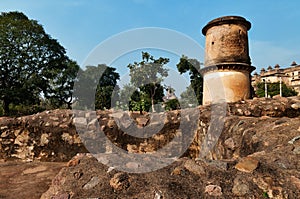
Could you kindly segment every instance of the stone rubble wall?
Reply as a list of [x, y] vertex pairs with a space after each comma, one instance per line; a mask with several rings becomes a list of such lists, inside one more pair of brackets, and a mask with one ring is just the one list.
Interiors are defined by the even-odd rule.
[[[181, 118], [181, 111], [177, 110], [164, 113], [148, 114], [140, 115], [134, 112], [113, 114], [111, 111], [96, 111], [92, 112], [76, 111], [76, 118], [72, 110], [51, 110], [27, 116], [15, 118], [4, 117], [0, 118], [0, 159], [6, 159], [15, 158], [27, 161], [39, 160], [42, 161], [69, 161], [75, 154], [88, 152], [81, 140], [88, 142], [106, 137], [117, 146], [131, 153], [152, 153], [164, 146], [177, 136], [186, 133], [178, 130], [180, 123], [184, 121], [188, 121], [190, 117]], [[258, 118], [273, 117], [277, 120], [281, 120], [286, 117], [291, 118], [300, 117], [300, 97], [296, 97], [284, 98], [276, 97], [273, 99], [258, 99], [248, 100], [237, 103], [225, 104], [226, 115], [219, 115], [224, 118], [225, 123], [222, 127], [222, 131], [231, 131], [234, 136], [238, 130], [229, 128], [229, 123], [238, 122], [244, 118]], [[195, 136], [190, 148], [182, 155], [187, 157], [197, 158], [210, 125], [212, 106], [198, 106], [199, 116], [197, 129], [193, 134]], [[146, 138], [139, 138], [129, 135], [121, 129], [131, 128], [132, 125], [136, 125], [141, 129], [145, 126], [150, 125], [150, 129], [160, 125], [163, 120], [163, 128], [157, 133]], [[232, 157], [235, 154], [230, 154], [230, 151], [224, 149], [224, 143], [218, 143], [216, 149], [210, 154], [213, 159]], [[113, 153], [113, 151], [109, 146], [104, 144], [100, 145], [95, 144], [94, 147], [97, 153]], [[234, 147], [234, 137], [226, 141], [225, 146]], [[219, 107], [217, 105], [214, 109], [217, 114], [219, 109], [221, 114], [223, 105]], [[186, 110], [188, 115], [195, 116], [193, 109]], [[103, 134], [95, 133], [98, 127], [105, 133]], [[182, 143], [175, 143], [179, 151]], [[255, 129], [255, 124], [253, 124], [252, 129]], [[133, 123], [128, 122], [131, 118]], [[76, 122], [77, 130], [74, 124]]]
[[15, 158], [27, 161], [37, 160], [46, 161], [67, 161], [73, 155], [80, 151], [85, 152], [86, 151], [80, 139], [72, 122], [72, 111], [68, 110], [53, 110], [39, 113], [32, 115], [15, 118], [0, 118], [0, 158], [4, 159]]

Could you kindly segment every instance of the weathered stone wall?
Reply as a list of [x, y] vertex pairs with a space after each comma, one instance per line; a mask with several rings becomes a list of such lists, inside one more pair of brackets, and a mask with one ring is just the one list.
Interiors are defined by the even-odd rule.
[[72, 121], [72, 112], [69, 110], [54, 110], [52, 111], [47, 111], [33, 115], [26, 116], [15, 118], [9, 118], [5, 117], [0, 119], [0, 158], [16, 158], [24, 160], [31, 161], [34, 159], [52, 161], [65, 161], [69, 159], [78, 152], [84, 152], [86, 151], [77, 133]]
[[[283, 199], [299, 198], [300, 192], [300, 122], [299, 118], [300, 98], [280, 98], [282, 99], [251, 100], [227, 105], [227, 114], [224, 118], [224, 125], [218, 126], [223, 129], [216, 144], [205, 158], [197, 158], [193, 160], [189, 158], [183, 158], [175, 159], [163, 168], [157, 170], [151, 166], [161, 164], [161, 159], [152, 160], [147, 166], [152, 168], [151, 172], [123, 172], [127, 168], [133, 168], [138, 169], [144, 162], [138, 159], [124, 159], [121, 171], [113, 161], [118, 158], [118, 154], [105, 154], [100, 162], [89, 154], [77, 154], [55, 178], [47, 192], [43, 194], [41, 198], [133, 198], [142, 198], [146, 199], [161, 198], [167, 199], [180, 198], [263, 198]], [[213, 108], [221, 112], [222, 106], [214, 106], [199, 107], [200, 115], [197, 138], [192, 145], [188, 154], [195, 155], [199, 152], [199, 147], [208, 129], [218, 130], [212, 126], [214, 116], [209, 122]]]
[[[46, 161], [66, 161], [72, 158], [75, 154], [87, 151], [78, 134], [74, 125], [72, 110], [52, 110], [33, 115], [15, 118], [0, 117], [0, 159], [16, 158], [27, 161], [37, 160]], [[112, 142], [119, 147], [133, 153], [144, 153], [153, 152], [169, 143], [175, 136], [181, 133], [178, 129], [180, 122], [189, 118], [181, 118], [181, 111], [174, 111], [158, 114], [157, 121], [163, 120], [163, 128], [158, 132], [148, 138], [137, 138], [129, 135], [122, 131], [116, 122], [118, 122], [117, 117], [112, 115], [110, 111], [85, 112], [81, 111], [76, 117], [77, 122], [80, 121], [88, 130], [81, 134], [85, 140], [90, 139], [101, 139], [99, 134], [94, 133], [94, 129], [98, 126], [104, 131], [103, 137], [107, 137]], [[279, 120], [283, 117], [289, 117], [291, 118], [300, 116], [300, 97], [293, 97], [291, 98], [263, 99], [248, 100], [237, 103], [227, 104], [226, 109], [225, 126], [222, 126], [222, 131], [230, 131], [234, 135], [236, 132], [231, 129], [227, 129], [226, 124], [239, 121], [243, 118], [262, 117], [273, 117]], [[194, 132], [195, 138], [189, 149], [185, 152], [185, 156], [197, 158], [200, 150], [200, 147], [210, 125], [212, 106], [200, 106], [199, 109], [200, 116], [199, 117], [197, 130]], [[139, 129], [146, 125], [156, 125], [147, 113], [142, 116], [137, 113], [126, 113], [118, 118], [121, 120], [124, 119], [126, 125], [126, 116], [130, 116]], [[212, 154], [211, 158], [227, 157], [229, 152], [223, 149], [219, 149]], [[104, 153], [113, 151], [105, 145], [101, 146], [95, 146], [98, 152]], [[226, 118], [236, 116], [235, 118], [227, 122]], [[177, 147], [181, 147], [180, 142]], [[254, 124], [251, 128], [255, 128]]]

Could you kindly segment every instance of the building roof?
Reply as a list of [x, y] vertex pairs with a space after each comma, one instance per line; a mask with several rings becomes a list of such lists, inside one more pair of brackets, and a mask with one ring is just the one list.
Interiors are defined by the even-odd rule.
[[206, 35], [207, 30], [214, 26], [216, 26], [226, 24], [239, 24], [244, 25], [247, 29], [248, 31], [251, 27], [251, 23], [244, 18], [240, 16], [222, 16], [224, 17], [220, 17], [213, 20], [208, 23], [207, 24], [202, 30], [202, 34], [205, 35]]
[[297, 64], [294, 60], [291, 64], [291, 66], [296, 66]]

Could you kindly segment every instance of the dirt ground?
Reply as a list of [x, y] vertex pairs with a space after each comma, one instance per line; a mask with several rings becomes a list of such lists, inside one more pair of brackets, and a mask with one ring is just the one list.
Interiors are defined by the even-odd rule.
[[[278, 118], [260, 117], [227, 116], [223, 131], [211, 153], [212, 159], [200, 159], [194, 160], [187, 158], [181, 158], [166, 167], [151, 172], [137, 173], [125, 173], [98, 161], [90, 155], [79, 154], [68, 163], [69, 167], [64, 167], [54, 179], [48, 191], [43, 194], [42, 198], [70, 198], [75, 199], [90, 198], [113, 199], [191, 199], [206, 198], [239, 199], [243, 198], [252, 199], [268, 198], [279, 199], [297, 199], [300, 195], [300, 122], [299, 117], [291, 118], [284, 117]], [[133, 158], [127, 160], [123, 163], [124, 167], [138, 170], [139, 166], [148, 162], [147, 158], [142, 160]], [[107, 163], [113, 162], [122, 155], [115, 153], [109, 154], [100, 154], [101, 160]], [[148, 165], [161, 162], [153, 160]]]
[[0, 199], [17, 199], [15, 198], [23, 199], [36, 199], [40, 198], [42, 194], [48, 189], [50, 185], [52, 180], [58, 173], [67, 163], [49, 162], [31, 162], [27, 163], [19, 161], [9, 161], [5, 162], [0, 162]]

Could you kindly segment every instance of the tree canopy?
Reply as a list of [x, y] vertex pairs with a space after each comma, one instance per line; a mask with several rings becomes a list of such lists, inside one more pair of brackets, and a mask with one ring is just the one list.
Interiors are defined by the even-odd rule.
[[[98, 109], [110, 109], [110, 108], [115, 106], [115, 102], [118, 101], [119, 96], [118, 98], [119, 87], [117, 84], [117, 80], [121, 79], [119, 73], [117, 73], [115, 68], [111, 67], [106, 67], [106, 68], [99, 80], [99, 84], [97, 86], [95, 100], [95, 108]], [[98, 67], [103, 67], [103, 65], [98, 65]]]
[[104, 64], [100, 64], [97, 66], [86, 66], [85, 70], [80, 70], [77, 77], [78, 84], [76, 84], [75, 89], [75, 95], [76, 95], [79, 107], [77, 108], [98, 109], [107, 109], [111, 108], [118, 99], [118, 95], [119, 89], [117, 82], [121, 76], [117, 73], [115, 68], [108, 66]]
[[189, 85], [184, 92], [181, 93], [180, 98], [181, 96], [180, 103], [181, 107], [183, 108], [194, 107], [198, 106], [199, 104], [197, 97], [194, 90], [191, 85]]
[[[182, 55], [178, 64], [177, 63], [177, 68], [180, 73], [181, 74], [185, 73], [189, 71], [190, 81], [191, 81], [190, 88], [188, 87], [185, 93], [182, 93], [181, 96], [187, 105], [188, 104], [194, 104], [195, 100], [190, 96], [192, 96], [196, 95], [198, 102], [197, 106], [198, 105], [202, 104], [203, 90], [203, 79], [199, 71], [200, 71], [200, 63], [199, 61], [195, 59], [191, 59], [186, 56]], [[195, 94], [193, 94], [191, 88], [192, 88], [193, 89]]]
[[[275, 96], [280, 94], [280, 83], [278, 82], [274, 83], [268, 83], [267, 86], [267, 94], [271, 97]], [[282, 96], [285, 97], [293, 96], [297, 95], [297, 92], [293, 89], [287, 86], [286, 84], [282, 83]], [[265, 84], [264, 82], [260, 82], [255, 86], [256, 88], [256, 95], [259, 97], [264, 97], [265, 95]]]
[[7, 13], [1, 13], [0, 18], [0, 96], [5, 114], [9, 114], [9, 107], [11, 104], [18, 105], [18, 104], [29, 105], [39, 104], [42, 98], [48, 99], [55, 106], [62, 106], [64, 103], [70, 105], [72, 98], [72, 90], [74, 79], [79, 68], [77, 64], [69, 59], [66, 55], [66, 51], [57, 41], [46, 34], [42, 26], [37, 21], [29, 19], [27, 16], [19, 12], [9, 12]]
[[164, 95], [164, 89], [161, 84], [164, 78], [168, 76], [168, 69], [164, 68], [164, 65], [168, 63], [170, 59], [166, 58], [160, 57], [156, 59], [151, 55], [147, 52], [142, 52], [142, 61], [138, 63], [138, 61], [128, 65], [128, 67], [130, 70], [130, 83], [137, 89], [135, 95], [134, 94], [135, 100], [131, 100], [131, 105], [137, 109], [141, 111], [149, 111], [150, 107], [146, 104], [150, 104], [153, 112], [157, 111], [156, 110], [155, 105], [156, 104], [163, 101], [162, 99]]

